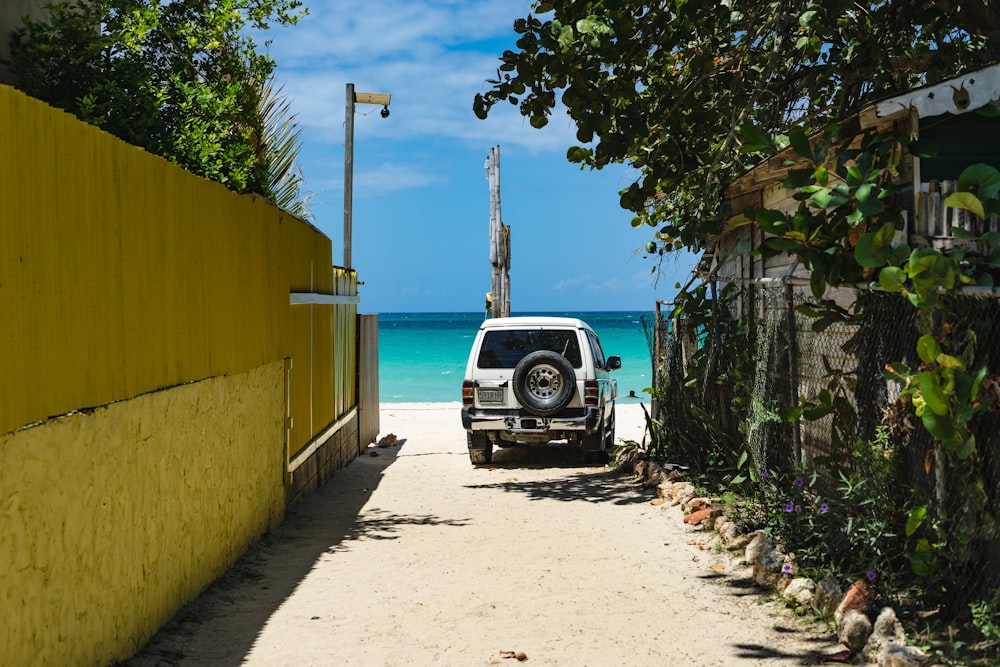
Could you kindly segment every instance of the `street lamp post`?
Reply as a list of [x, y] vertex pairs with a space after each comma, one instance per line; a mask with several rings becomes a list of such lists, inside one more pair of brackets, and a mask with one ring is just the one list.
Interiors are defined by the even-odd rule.
[[351, 254], [352, 232], [353, 184], [354, 122], [355, 108], [356, 104], [369, 104], [382, 105], [381, 117], [388, 118], [391, 94], [355, 92], [353, 83], [346, 83], [344, 177], [344, 241], [343, 262], [344, 268], [350, 269], [352, 263]]

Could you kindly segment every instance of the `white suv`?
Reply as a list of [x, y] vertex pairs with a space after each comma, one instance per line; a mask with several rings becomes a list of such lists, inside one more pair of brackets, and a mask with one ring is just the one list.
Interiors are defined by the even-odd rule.
[[513, 317], [488, 319], [482, 325], [472, 346], [462, 388], [462, 423], [467, 432], [469, 457], [473, 464], [491, 463], [494, 444], [503, 447], [518, 443], [544, 444], [558, 439], [579, 445], [589, 460], [603, 460], [614, 447], [616, 383], [610, 376], [611, 371], [620, 368], [621, 360], [618, 356], [605, 357], [597, 336], [591, 327], [579, 319], [555, 317]]

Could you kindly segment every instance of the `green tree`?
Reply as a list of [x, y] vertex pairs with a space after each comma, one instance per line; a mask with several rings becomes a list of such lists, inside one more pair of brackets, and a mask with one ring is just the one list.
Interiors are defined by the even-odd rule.
[[696, 245], [720, 227], [721, 187], [783, 143], [793, 124], [810, 133], [865, 102], [998, 60], [1000, 11], [990, 0], [891, 0], [860, 2], [844, 0], [667, 0], [655, 4], [639, 0], [540, 0], [531, 5], [536, 13], [514, 22], [518, 51], [505, 51], [489, 89], [475, 97], [472, 109], [483, 119], [497, 103], [510, 102], [537, 127], [545, 126], [550, 115], [562, 106], [575, 123], [581, 145], [568, 149], [568, 160], [598, 169], [610, 163], [629, 163], [641, 171], [636, 182], [621, 193], [622, 206], [635, 212], [634, 225], [652, 225], [661, 251]]
[[[291, 26], [305, 11], [300, 0], [89, 0], [49, 5], [49, 16], [40, 22], [26, 19], [12, 37], [10, 67], [22, 90], [102, 128], [128, 142], [162, 156], [192, 172], [221, 183], [238, 192], [255, 192], [275, 199], [274, 171], [289, 174], [289, 168], [274, 165], [275, 156], [288, 155], [289, 147], [277, 150], [281, 140], [272, 133], [283, 124], [273, 116], [276, 111], [288, 115], [268, 83], [276, 66], [271, 56], [259, 51], [250, 31], [266, 31], [272, 23]], [[296, 141], [298, 135], [285, 133], [284, 141]]]

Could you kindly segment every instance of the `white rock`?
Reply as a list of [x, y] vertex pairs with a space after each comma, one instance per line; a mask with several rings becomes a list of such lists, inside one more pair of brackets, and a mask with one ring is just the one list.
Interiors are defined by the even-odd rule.
[[835, 577], [831, 574], [827, 574], [824, 578], [817, 582], [815, 591], [814, 604], [816, 608], [826, 615], [831, 615], [835, 612], [841, 601], [843, 593]]
[[745, 559], [747, 563], [752, 564], [756, 561], [758, 557], [762, 552], [772, 550], [770, 537], [765, 533], [761, 531], [756, 531], [751, 539], [745, 550]]
[[902, 646], [906, 645], [905, 633], [892, 607], [885, 607], [880, 612], [873, 626], [873, 631], [864, 648], [862, 655], [867, 662], [878, 663], [884, 647], [890, 643]]
[[811, 608], [813, 603], [816, 584], [813, 580], [805, 577], [797, 577], [792, 579], [785, 588], [782, 594], [784, 598], [803, 608]]
[[872, 623], [865, 614], [855, 609], [848, 609], [839, 620], [837, 635], [839, 641], [853, 651], [860, 652], [865, 646], [872, 632]]
[[893, 642], [890, 642], [884, 646], [877, 663], [878, 667], [918, 667], [929, 662], [929, 656], [916, 647], [899, 645]]

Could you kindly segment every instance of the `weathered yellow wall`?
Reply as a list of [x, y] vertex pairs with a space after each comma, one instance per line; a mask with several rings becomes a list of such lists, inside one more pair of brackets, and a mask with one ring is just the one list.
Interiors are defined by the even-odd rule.
[[0, 184], [0, 315], [3, 319], [3, 347], [12, 353], [0, 355], [0, 378], [22, 390], [0, 402], [0, 433], [53, 416], [216, 375], [238, 373], [276, 359], [292, 357], [292, 454], [354, 405], [354, 357], [356, 305], [289, 306], [290, 291], [357, 295], [357, 273], [331, 267], [331, 240], [314, 228], [255, 197], [235, 195], [220, 185], [198, 178], [8, 87], [0, 85]]
[[0, 437], [0, 565], [0, 666], [104, 664], [133, 655], [175, 611], [199, 593], [265, 531], [280, 524], [284, 508], [281, 443], [284, 433], [284, 363], [278, 361], [236, 376], [214, 378], [142, 396], [85, 413], [78, 413]]
[[[355, 305], [289, 305], [290, 291], [357, 296], [357, 274], [331, 266], [331, 241], [318, 230], [255, 197], [237, 195], [0, 84], [0, 472], [0, 665], [102, 664], [130, 655], [168, 618], [235, 560], [247, 545], [281, 518], [286, 503], [286, 460], [355, 406]], [[294, 417], [286, 446], [286, 410]], [[285, 359], [293, 366], [286, 382]]]

